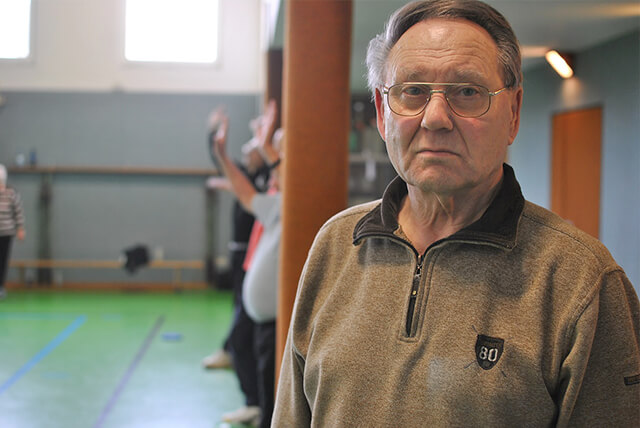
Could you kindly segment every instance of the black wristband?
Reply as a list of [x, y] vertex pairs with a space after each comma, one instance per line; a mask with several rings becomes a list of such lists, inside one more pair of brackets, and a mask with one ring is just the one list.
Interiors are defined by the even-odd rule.
[[272, 170], [278, 166], [281, 162], [281, 158], [279, 158], [271, 164], [267, 164], [268, 169], [271, 170]]

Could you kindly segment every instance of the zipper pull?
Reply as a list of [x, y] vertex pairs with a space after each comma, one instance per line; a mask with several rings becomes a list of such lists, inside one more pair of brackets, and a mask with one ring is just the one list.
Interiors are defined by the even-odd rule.
[[416, 268], [415, 272], [415, 276], [418, 277], [421, 275], [422, 267], [422, 255], [418, 255], [417, 265]]

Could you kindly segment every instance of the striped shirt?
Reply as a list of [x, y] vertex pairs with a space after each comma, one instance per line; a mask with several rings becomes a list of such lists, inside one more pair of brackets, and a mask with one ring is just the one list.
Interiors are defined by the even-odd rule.
[[15, 235], [17, 230], [24, 227], [24, 218], [22, 204], [19, 194], [13, 188], [5, 188], [4, 190], [0, 190], [0, 236]]

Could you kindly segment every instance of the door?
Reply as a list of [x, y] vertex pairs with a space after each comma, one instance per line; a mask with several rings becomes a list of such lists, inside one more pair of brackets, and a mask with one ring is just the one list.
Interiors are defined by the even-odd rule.
[[601, 163], [602, 107], [581, 110], [557, 114], [552, 117], [552, 197], [551, 210], [574, 224], [579, 228], [597, 238], [599, 233], [600, 179]]

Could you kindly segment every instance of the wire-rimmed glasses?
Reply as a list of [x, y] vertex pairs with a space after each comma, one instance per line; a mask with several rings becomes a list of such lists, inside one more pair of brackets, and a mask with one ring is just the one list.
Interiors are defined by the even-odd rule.
[[[501, 93], [507, 88], [505, 87], [492, 92], [483, 86], [470, 83], [437, 83], [415, 82], [405, 82], [392, 85], [383, 89], [383, 93], [387, 96], [387, 103], [393, 113], [403, 116], [416, 116], [423, 112], [434, 93], [439, 93], [443, 94], [451, 110], [460, 117], [471, 118], [482, 116], [489, 110], [492, 97]], [[443, 89], [435, 89], [431, 87], [439, 87]]]

